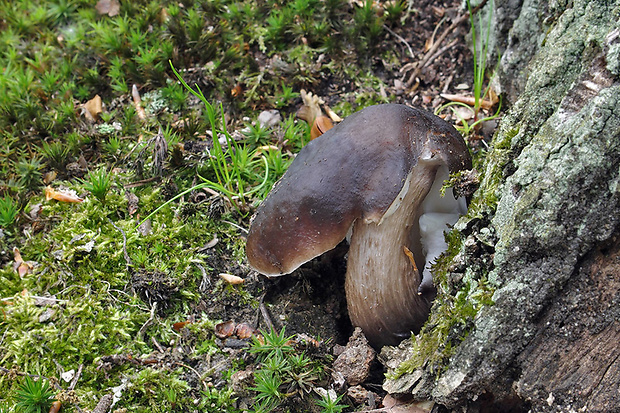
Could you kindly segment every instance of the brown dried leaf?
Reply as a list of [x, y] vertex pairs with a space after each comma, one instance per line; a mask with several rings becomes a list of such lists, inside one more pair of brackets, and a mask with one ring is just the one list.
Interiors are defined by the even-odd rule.
[[55, 171], [50, 171], [46, 173], [45, 173], [43, 177], [43, 180], [46, 185], [47, 185], [56, 179], [57, 175], [57, 172]]
[[94, 122], [99, 118], [99, 116], [102, 111], [102, 101], [100, 96], [96, 94], [96, 96], [88, 101], [83, 105], [84, 109], [84, 115], [89, 121]]
[[18, 248], [14, 246], [13, 250], [14, 256], [14, 261], [13, 268], [18, 274], [22, 278], [30, 272], [33, 268], [33, 264], [29, 262], [24, 262], [22, 258], [21, 254]]
[[132, 87], [132, 96], [134, 105], [139, 119], [143, 121], [146, 120], [146, 114], [144, 108], [142, 107], [140, 94], [136, 85], [134, 84]]
[[130, 216], [132, 216], [137, 212], [139, 203], [139, 198], [133, 193], [129, 191], [124, 192], [126, 195], [128, 212]]
[[333, 122], [341, 122], [343, 119], [331, 109], [328, 105], [324, 104], [323, 107], [323, 108], [325, 112]]
[[240, 339], [245, 339], [249, 338], [254, 334], [256, 333], [256, 330], [247, 323], [244, 322], [239, 324], [235, 327], [234, 334]]
[[80, 203], [85, 200], [79, 197], [78, 197], [75, 191], [69, 190], [55, 190], [50, 186], [45, 187], [45, 196], [47, 201], [56, 200], [60, 202], [75, 203]]
[[231, 90], [230, 92], [232, 97], [239, 97], [241, 96], [243, 92], [243, 88], [241, 84], [237, 83]]
[[178, 332], [186, 326], [186, 325], [191, 324], [191, 321], [186, 321], [182, 322], [178, 322], [173, 324], [173, 330], [177, 332]]
[[[451, 94], [440, 94], [441, 97], [448, 100], [456, 102], [464, 103], [473, 107], [475, 104], [475, 98], [472, 96], [461, 95]], [[495, 94], [496, 101], [489, 99], [482, 99], [480, 102], [480, 106], [482, 109], [489, 110], [499, 101]]]

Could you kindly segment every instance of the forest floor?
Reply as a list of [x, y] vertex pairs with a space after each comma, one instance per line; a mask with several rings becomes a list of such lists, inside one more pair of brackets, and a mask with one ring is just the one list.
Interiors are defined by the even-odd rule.
[[[448, 101], [440, 94], [473, 95], [474, 73], [470, 23], [460, 1], [377, 2], [297, 0], [293, 2], [245, 1], [134, 2], [63, 0], [0, 3], [0, 183], [0, 412], [23, 411], [26, 377], [37, 378], [68, 412], [92, 411], [111, 394], [112, 409], [119, 412], [186, 411], [305, 411], [328, 412], [372, 410], [381, 406], [383, 372], [380, 363], [372, 363], [370, 375], [356, 387], [337, 382], [332, 363], [353, 332], [344, 303], [344, 259], [318, 259], [288, 276], [268, 280], [249, 268], [243, 251], [251, 214], [309, 138], [311, 126], [294, 116], [302, 105], [302, 90], [313, 93], [342, 118], [364, 107], [381, 103], [401, 103], [435, 112]], [[475, 156], [482, 156], [493, 129], [470, 131], [467, 139]], [[204, 103], [184, 89], [169, 61], [191, 87], [199, 87], [214, 110], [211, 117]], [[261, 125], [258, 118], [269, 110], [274, 123]], [[456, 114], [446, 108], [438, 113], [453, 123]]]

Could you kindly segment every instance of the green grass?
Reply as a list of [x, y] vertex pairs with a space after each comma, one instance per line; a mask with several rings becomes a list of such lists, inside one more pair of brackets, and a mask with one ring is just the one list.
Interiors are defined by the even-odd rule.
[[[450, 102], [440, 106], [435, 110], [435, 114], [439, 114], [446, 109], [451, 109], [453, 115], [459, 121], [456, 127], [464, 136], [469, 136], [480, 127], [482, 123], [492, 120], [498, 117], [500, 113], [502, 105], [501, 98], [495, 112], [488, 115], [481, 116], [482, 102], [489, 93], [491, 86], [491, 80], [486, 77], [488, 48], [491, 30], [493, 11], [494, 9], [492, 0], [488, 9], [488, 22], [483, 22], [481, 12], [474, 13], [470, 0], [467, 0], [471, 30], [473, 54], [473, 92], [474, 102], [473, 107], [467, 104], [460, 102]], [[460, 106], [473, 110], [473, 120], [471, 123], [461, 117], [455, 106]], [[475, 23], [476, 15], [478, 19], [478, 24]], [[485, 37], [480, 38], [481, 34]]]
[[334, 398], [328, 391], [321, 399], [317, 401], [317, 405], [322, 408], [322, 413], [340, 413], [349, 406], [348, 405], [340, 404], [341, 400], [343, 396], [341, 395]]
[[109, 173], [104, 166], [97, 169], [90, 171], [85, 179], [82, 180], [83, 187], [88, 191], [96, 198], [101, 202], [104, 203], [107, 195], [110, 190], [112, 183], [112, 179]]

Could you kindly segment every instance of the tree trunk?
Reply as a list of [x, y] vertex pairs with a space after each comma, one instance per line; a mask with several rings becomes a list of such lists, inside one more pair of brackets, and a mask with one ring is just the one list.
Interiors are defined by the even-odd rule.
[[[620, 109], [620, 2], [599, 0], [546, 1], [528, 0], [496, 0], [494, 15], [496, 45], [507, 45], [502, 52], [500, 75], [503, 91], [514, 104], [501, 122], [484, 166], [482, 182], [472, 204], [473, 212], [456, 224], [462, 238], [444, 280], [425, 331], [414, 341], [408, 341], [395, 348], [385, 348], [382, 356], [390, 370], [384, 388], [391, 393], [411, 395], [416, 399], [436, 401], [434, 411], [480, 412], [484, 411], [545, 412], [575, 411], [620, 412]], [[411, 361], [425, 349], [432, 348], [424, 362]], [[448, 325], [447, 333], [440, 335], [437, 328]], [[479, 299], [487, 294], [493, 303]], [[458, 311], [460, 306], [473, 311]]]

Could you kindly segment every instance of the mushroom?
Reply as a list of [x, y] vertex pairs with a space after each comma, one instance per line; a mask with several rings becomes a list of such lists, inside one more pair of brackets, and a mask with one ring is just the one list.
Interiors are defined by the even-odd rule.
[[302, 149], [281, 179], [258, 209], [250, 226], [246, 249], [249, 264], [260, 273], [269, 276], [277, 276], [290, 273], [304, 263], [332, 249], [346, 237], [349, 241], [345, 287], [348, 311], [353, 325], [361, 327], [372, 346], [394, 345], [419, 330], [426, 320], [435, 294], [430, 271], [431, 262], [446, 248], [443, 233], [466, 209], [465, 201], [454, 197], [450, 188], [443, 197], [439, 193], [443, 183], [450, 173], [471, 168], [471, 159], [466, 145], [459, 133], [449, 124], [432, 114], [402, 105], [389, 104], [368, 107], [350, 116]]

